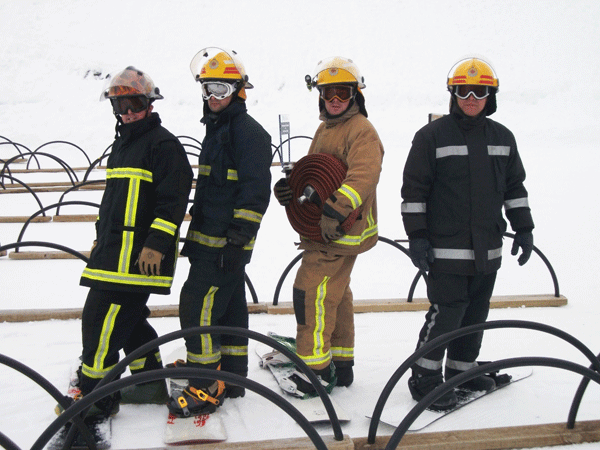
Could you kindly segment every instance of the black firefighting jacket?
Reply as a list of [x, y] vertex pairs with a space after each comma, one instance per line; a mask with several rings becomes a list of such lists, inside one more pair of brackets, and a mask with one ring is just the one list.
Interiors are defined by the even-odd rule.
[[[97, 243], [90, 256], [89, 262], [82, 275], [80, 284], [99, 289], [166, 294], [170, 293], [178, 252], [179, 229], [186, 211], [192, 182], [193, 174], [183, 147], [176, 137], [163, 127], [158, 114], [152, 113], [149, 117], [129, 124], [122, 124], [117, 127], [117, 135], [107, 161], [106, 186], [96, 223]], [[144, 246], [162, 252], [161, 276], [147, 276], [141, 274], [137, 263], [138, 257]]]
[[243, 246], [246, 251], [242, 262], [249, 262], [261, 221], [269, 203], [271, 178], [270, 167], [272, 157], [270, 135], [247, 112], [245, 102], [235, 101], [218, 115], [211, 114], [206, 108], [202, 122], [206, 127], [206, 133], [199, 158], [199, 169], [193, 206], [190, 211], [192, 219], [181, 254], [193, 258], [204, 257], [218, 252], [226, 244], [228, 239]]
[[431, 266], [432, 271], [469, 275], [497, 271], [501, 264], [503, 234], [508, 226], [502, 214], [502, 206], [513, 230], [531, 230], [534, 226], [528, 202], [528, 194], [524, 186], [525, 173], [513, 134], [504, 126], [486, 117], [470, 118], [453, 108], [453, 112], [427, 125], [416, 133], [404, 170], [402, 191], [402, 214], [405, 230], [409, 238], [426, 237], [432, 244], [435, 260]]

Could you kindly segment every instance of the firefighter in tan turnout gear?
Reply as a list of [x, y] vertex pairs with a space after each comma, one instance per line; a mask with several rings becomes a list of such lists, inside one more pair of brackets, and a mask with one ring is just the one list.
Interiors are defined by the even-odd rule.
[[[319, 223], [322, 239], [311, 239], [301, 236], [300, 248], [305, 251], [293, 285], [293, 301], [297, 324], [297, 354], [315, 373], [329, 390], [333, 385], [349, 386], [353, 381], [354, 349], [354, 325], [352, 292], [349, 285], [350, 277], [357, 255], [371, 249], [378, 241], [376, 189], [380, 175], [384, 150], [376, 130], [368, 119], [362, 91], [366, 86], [357, 66], [351, 60], [342, 57], [332, 57], [319, 62], [313, 76], [307, 76], [309, 90], [316, 86], [319, 93], [320, 123], [307, 154], [329, 154], [341, 160], [348, 170], [340, 186], [324, 202]], [[279, 202], [284, 206], [294, 201], [288, 181], [284, 178], [277, 182], [274, 190]], [[314, 388], [303, 373], [297, 371], [290, 378], [297, 386], [298, 391], [309, 394], [315, 393]], [[360, 213], [350, 228], [345, 232], [341, 225], [351, 213], [358, 209]]]
[[[91, 287], [82, 314], [82, 366], [80, 372], [80, 387], [83, 395], [88, 394], [119, 360], [119, 351], [123, 350], [127, 354], [158, 336], [147, 320], [150, 312], [146, 304], [151, 293], [170, 294], [178, 251], [179, 232], [186, 210], [192, 183], [193, 174], [183, 147], [177, 138], [163, 127], [158, 114], [153, 111], [155, 100], [164, 98], [148, 75], [131, 66], [113, 76], [107, 89], [101, 96], [102, 100], [109, 99], [117, 119], [116, 136], [107, 160], [106, 184], [96, 224], [96, 241], [80, 281], [81, 285]], [[149, 403], [164, 403], [168, 397], [164, 379], [122, 390], [123, 402]], [[132, 363], [130, 367], [132, 373], [161, 368], [162, 364], [158, 347]], [[99, 414], [113, 414], [118, 408], [119, 395], [113, 395], [96, 403]]]
[[[525, 173], [513, 134], [504, 126], [488, 118], [496, 109], [496, 95], [499, 84], [496, 74], [489, 63], [479, 58], [466, 58], [452, 68], [447, 79], [447, 87], [451, 94], [450, 114], [428, 124], [415, 134], [404, 170], [402, 190], [402, 216], [409, 243], [410, 257], [417, 268], [428, 272], [427, 293], [431, 304], [419, 336], [417, 348], [447, 332], [486, 321], [497, 272], [501, 264], [503, 234], [507, 228], [502, 209], [516, 234], [512, 249], [513, 256], [523, 249], [518, 261], [522, 265], [527, 262], [533, 249], [533, 222], [524, 185]], [[447, 348], [439, 347], [417, 361], [412, 370], [409, 386], [413, 399], [420, 400], [444, 381], [443, 360]], [[445, 366], [446, 380], [476, 366], [484, 333], [475, 333], [456, 339], [448, 344]], [[466, 383], [465, 389], [488, 391], [496, 387], [492, 377], [481, 376]], [[435, 401], [432, 407], [442, 410], [453, 408], [458, 400], [452, 391]]]

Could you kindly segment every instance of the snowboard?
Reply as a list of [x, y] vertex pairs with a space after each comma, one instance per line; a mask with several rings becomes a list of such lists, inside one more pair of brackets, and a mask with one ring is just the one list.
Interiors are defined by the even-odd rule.
[[[218, 411], [210, 414], [203, 414], [187, 417], [179, 417], [174, 415], [169, 412], [168, 414], [164, 437], [164, 443], [171, 446], [215, 443], [227, 440], [227, 434], [221, 417]], [[187, 385], [187, 380], [177, 379], [169, 379], [169, 390], [171, 396], [176, 396], [180, 394]]]
[[[111, 417], [88, 416], [84, 419], [84, 423], [87, 427], [93, 437], [97, 450], [109, 449], [111, 446]], [[78, 359], [75, 364], [71, 367], [68, 387], [66, 395], [74, 400], [81, 396], [81, 391], [79, 387], [79, 378], [78, 371], [81, 365], [81, 359]], [[59, 450], [64, 447], [70, 430], [73, 425], [73, 422], [67, 422], [49, 442], [46, 448], [49, 450]], [[88, 449], [90, 446], [78, 429], [74, 436], [69, 448], [76, 450], [81, 449]], [[59, 404], [55, 408], [55, 413], [58, 415], [62, 414], [63, 409]]]
[[[526, 379], [532, 375], [532, 369], [528, 367], [518, 367], [496, 375], [497, 385], [496, 389], [488, 392], [482, 391], [473, 391], [457, 388], [455, 392], [458, 398], [458, 402], [455, 408], [444, 411], [439, 411], [427, 409], [420, 414], [410, 426], [408, 431], [420, 431], [447, 416], [478, 400], [502, 390], [516, 382]], [[412, 401], [397, 405], [385, 406], [380, 418], [381, 422], [396, 428], [404, 418], [412, 409], [416, 403], [413, 399]]]
[[[306, 397], [301, 394], [296, 392], [294, 385], [287, 378], [292, 374], [296, 367], [287, 357], [280, 352], [262, 343], [258, 343], [255, 350], [260, 359], [258, 364], [264, 369], [268, 369], [274, 377], [282, 391], [286, 394], [286, 399], [304, 415], [308, 421], [314, 424], [325, 423], [330, 423], [329, 416], [320, 397]], [[282, 344], [292, 351], [296, 349], [295, 339], [290, 337], [282, 336], [269, 332], [268, 335]], [[332, 403], [337, 415], [339, 422], [344, 423], [350, 421], [350, 415], [346, 412], [330, 397]], [[327, 391], [330, 393], [334, 386], [331, 386]]]

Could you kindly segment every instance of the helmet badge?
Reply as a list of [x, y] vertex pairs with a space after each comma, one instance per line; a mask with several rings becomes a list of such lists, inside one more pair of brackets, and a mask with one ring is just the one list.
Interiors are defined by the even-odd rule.
[[329, 68], [329, 74], [332, 76], [336, 76], [338, 73], [338, 68], [332, 67], [333, 68]]
[[468, 76], [471, 77], [476, 77], [478, 73], [478, 72], [475, 66], [471, 66], [471, 67], [468, 71]]
[[218, 60], [215, 58], [213, 58], [209, 63], [209, 67], [214, 70], [214, 69], [218, 68], [219, 64]]

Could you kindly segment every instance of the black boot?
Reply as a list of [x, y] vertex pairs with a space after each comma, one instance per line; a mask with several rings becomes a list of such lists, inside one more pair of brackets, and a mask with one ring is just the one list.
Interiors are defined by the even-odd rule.
[[[416, 370], [414, 368], [408, 382], [409, 389], [414, 400], [419, 401], [428, 394], [444, 382], [441, 368], [438, 372], [420, 368]], [[458, 401], [457, 396], [453, 390], [446, 393], [432, 403], [429, 407], [430, 409], [438, 411], [443, 411], [451, 409], [455, 407]]]
[[348, 387], [352, 384], [354, 379], [353, 370], [354, 361], [348, 361], [334, 361], [335, 368], [335, 372], [337, 379], [336, 386], [344, 387]]
[[[493, 390], [496, 388], [496, 384], [493, 378], [489, 376], [485, 375], [481, 375], [458, 386], [458, 388], [467, 390], [472, 391], [481, 391], [488, 392]], [[465, 372], [455, 369], [445, 366], [445, 375], [446, 380]]]

